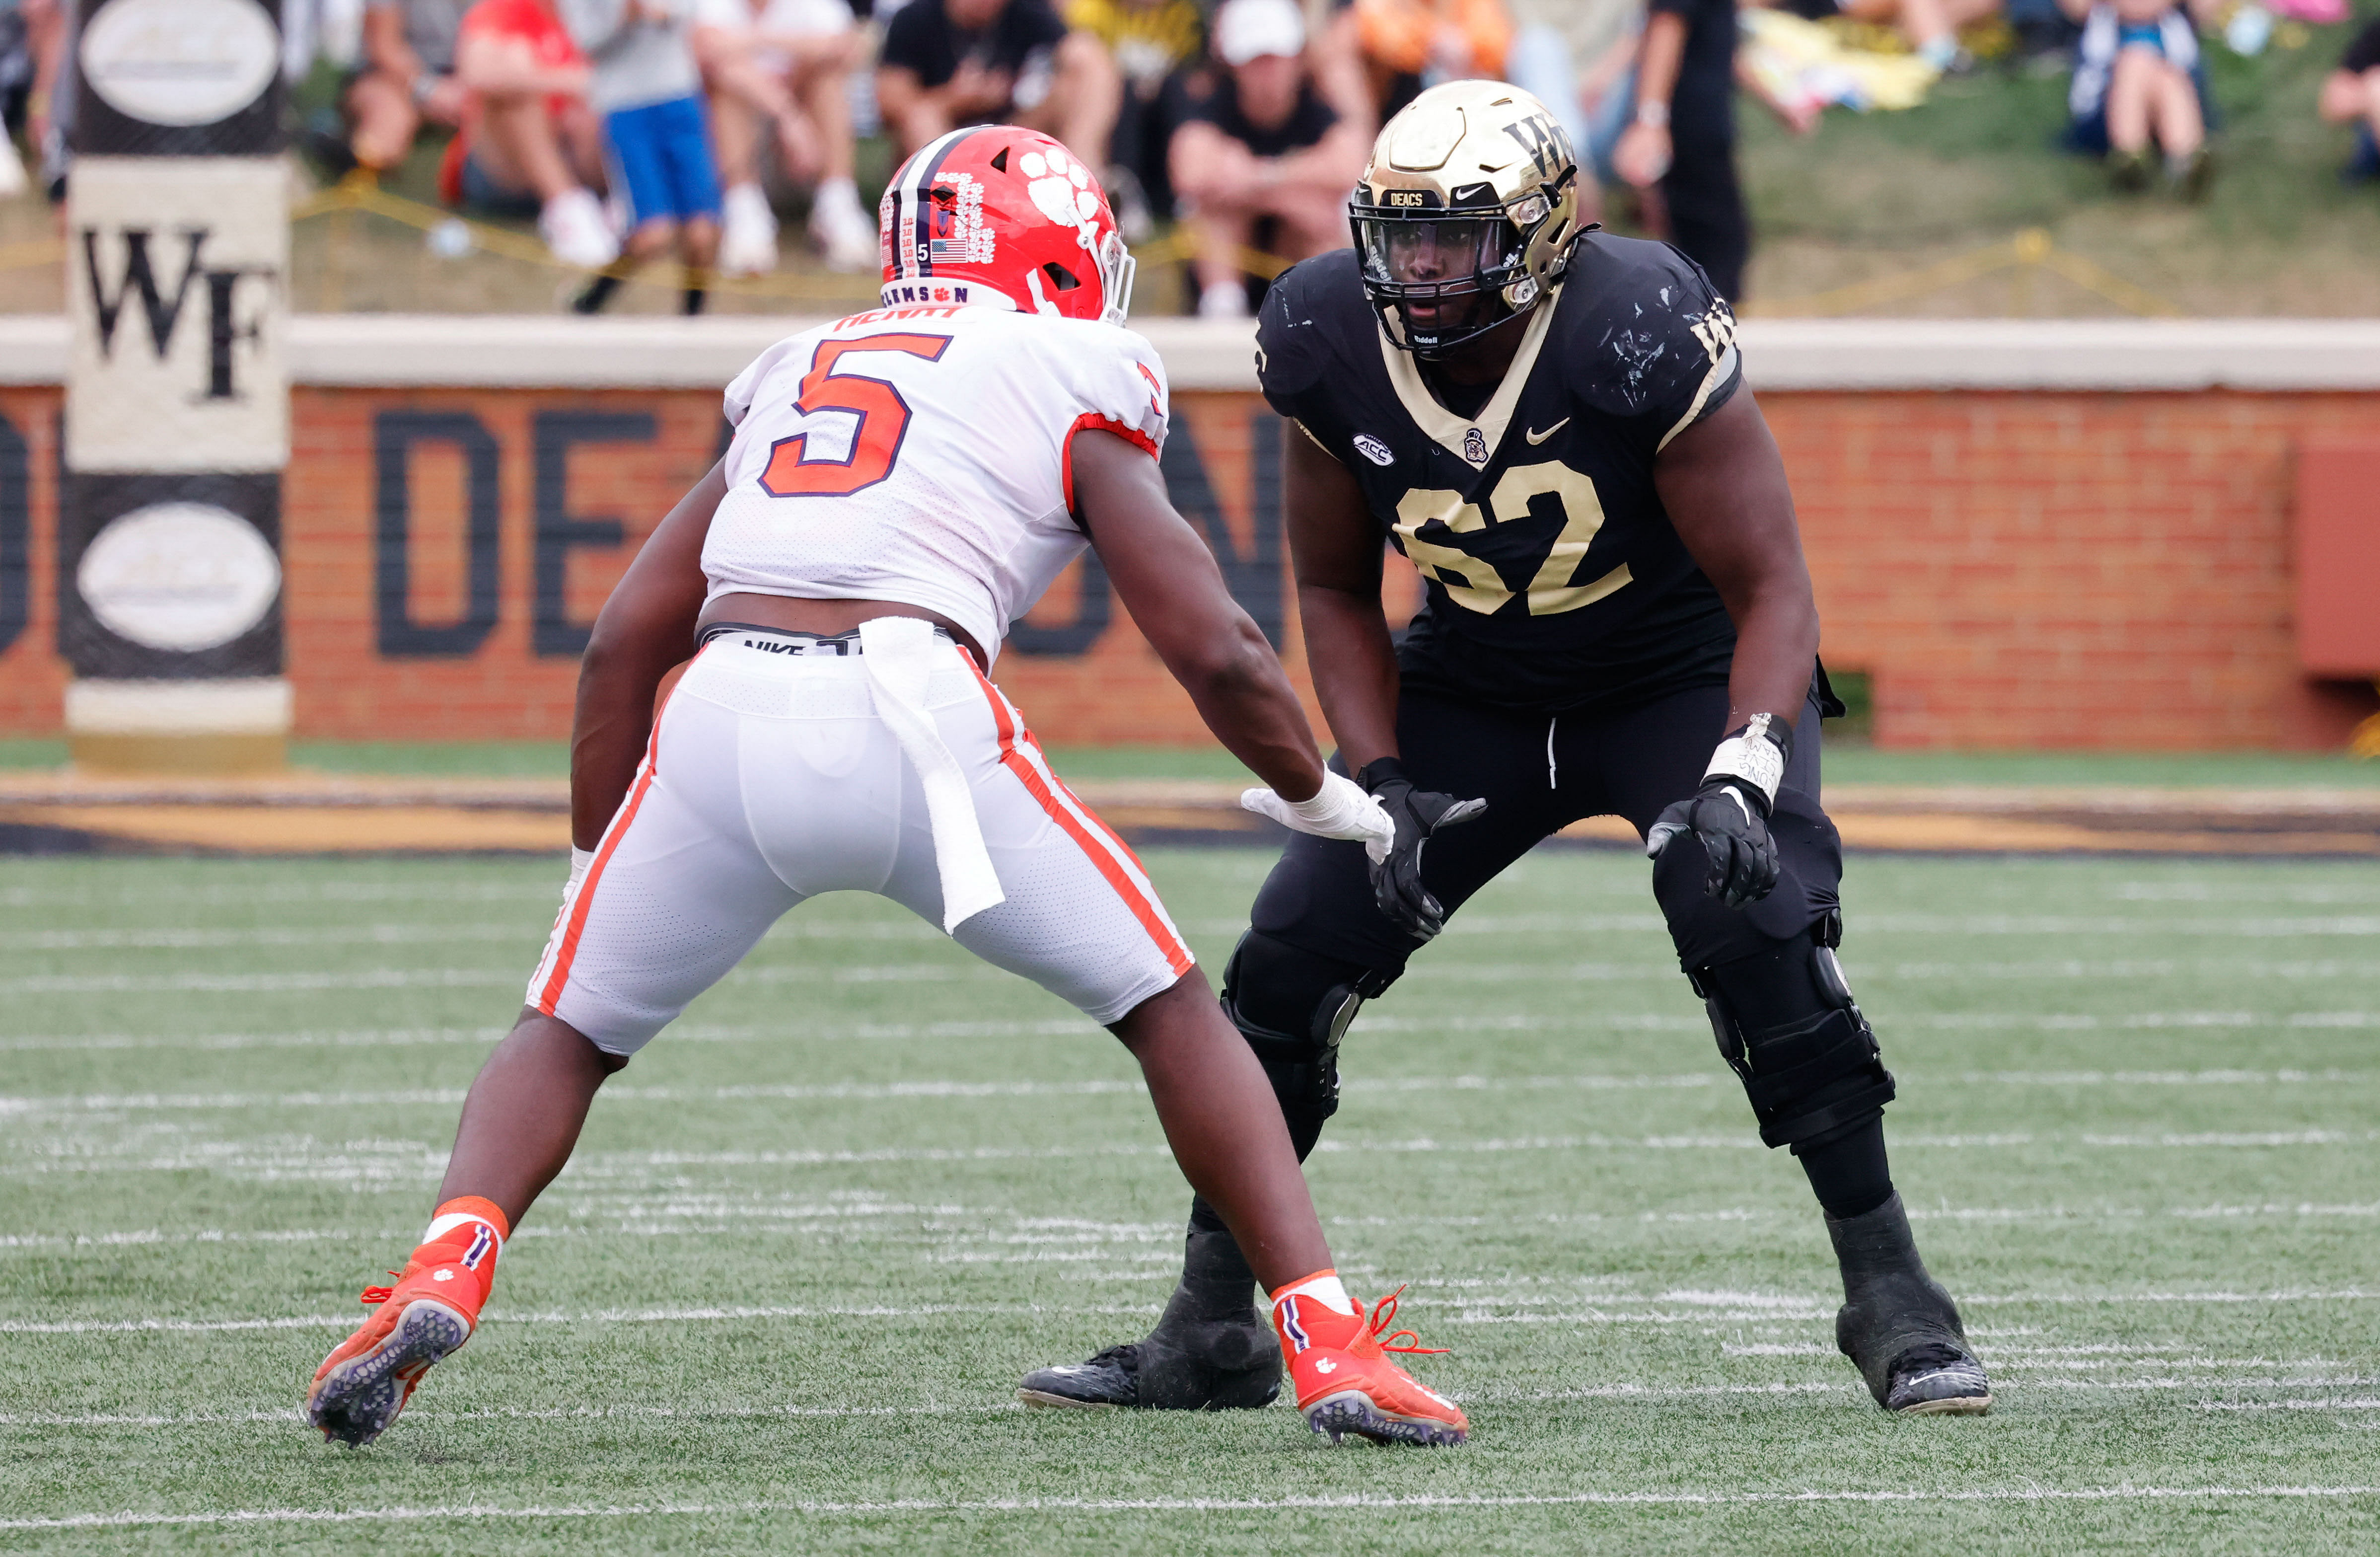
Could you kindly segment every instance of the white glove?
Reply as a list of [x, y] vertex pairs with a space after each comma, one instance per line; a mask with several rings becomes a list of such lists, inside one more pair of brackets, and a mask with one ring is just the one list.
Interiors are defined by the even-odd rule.
[[574, 845], [571, 849], [571, 861], [569, 874], [565, 888], [565, 898], [575, 893], [587, 874], [595, 857], [595, 851], [581, 849]]
[[1346, 777], [1326, 772], [1322, 787], [1314, 797], [1300, 802], [1289, 802], [1270, 788], [1251, 787], [1240, 798], [1243, 809], [1268, 817], [1297, 832], [1326, 838], [1364, 841], [1369, 859], [1376, 864], [1385, 858], [1394, 839], [1394, 824], [1387, 813], [1363, 788]]

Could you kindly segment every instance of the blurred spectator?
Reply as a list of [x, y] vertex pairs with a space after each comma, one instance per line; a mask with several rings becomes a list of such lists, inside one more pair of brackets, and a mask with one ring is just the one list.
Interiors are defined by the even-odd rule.
[[1444, 79], [1502, 77], [1514, 28], [1501, 0], [1353, 0], [1357, 34], [1379, 117], [1390, 118], [1425, 87]]
[[459, 129], [465, 117], [468, 93], [455, 73], [457, 39], [469, 0], [378, 0], [365, 8], [362, 26], [362, 60], [342, 93], [342, 106], [349, 127], [348, 151], [358, 164], [378, 172], [402, 163], [423, 123]]
[[1215, 20], [1215, 51], [1224, 67], [1184, 83], [1184, 121], [1172, 138], [1169, 157], [1174, 187], [1197, 219], [1195, 269], [1199, 286], [1198, 313], [1207, 317], [1239, 317], [1249, 311], [1239, 252], [1261, 248], [1293, 261], [1348, 245], [1346, 202], [1369, 150], [1364, 128], [1344, 119], [1322, 99], [1305, 56], [1305, 29], [1294, 0], [1226, 0]]
[[[2168, 184], [2188, 200], [2203, 197], [2214, 171], [2207, 146], [2204, 70], [2192, 8], [2162, 0], [2059, 0], [2069, 15], [2082, 25], [2070, 98], [2070, 142], [2079, 151], [2106, 155], [2114, 186], [2129, 192], [2147, 188], [2154, 176], [2156, 156], [2161, 153]], [[2195, 9], [2211, 12], [2214, 0], [2192, 0]]]
[[[701, 312], [719, 239], [721, 193], [698, 67], [691, 45], [691, 0], [560, 0], [569, 31], [591, 62], [588, 100], [602, 123], [603, 141], [615, 184], [613, 195], [625, 201], [628, 215], [622, 265], [631, 268], [676, 249], [686, 269], [682, 312]], [[606, 305], [625, 277], [617, 267], [593, 278], [571, 305], [576, 312], [593, 313]]]
[[866, 271], [879, 264], [878, 224], [860, 203], [855, 180], [849, 77], [861, 59], [863, 43], [846, 0], [697, 0], [695, 46], [708, 85], [723, 190], [720, 266], [726, 275], [757, 275], [776, 263], [776, 222], [759, 177], [764, 129], [772, 136], [787, 180], [813, 188], [808, 230], [830, 270]]
[[0, 0], [0, 197], [21, 193], [30, 180], [10, 136], [21, 130], [41, 168], [54, 201], [61, 199], [65, 152], [62, 128], [54, 113], [63, 49], [70, 20], [59, 0]]
[[1599, 220], [1598, 182], [1613, 178], [1609, 159], [1633, 108], [1633, 66], [1644, 18], [1644, 0], [1515, 0], [1512, 11], [1517, 30], [1507, 57], [1507, 78], [1545, 103], [1570, 136], [1580, 164], [1580, 219], [1583, 224]]
[[1719, 296], [1740, 303], [1751, 243], [1750, 224], [1735, 166], [1733, 102], [1737, 27], [1734, 0], [1649, 0], [1649, 15], [1639, 47], [1634, 80], [1633, 118], [1613, 152], [1614, 170], [1623, 182], [1658, 196], [1660, 226], [1676, 246], [1703, 267]]
[[1869, 25], [1897, 29], [1921, 59], [1943, 72], [1963, 72], [1973, 67], [1973, 59], [1958, 42], [1958, 29], [1998, 13], [2000, 0], [1752, 0], [1816, 22], [1840, 15]]
[[1195, 64], [1206, 51], [1206, 19], [1196, 0], [1069, 0], [1064, 16], [1069, 28], [1099, 41], [1122, 79], [1122, 98], [1103, 181], [1128, 242], [1143, 242], [1156, 214], [1172, 214], [1173, 199], [1167, 156], [1177, 104], [1167, 88], [1178, 72]]
[[903, 158], [955, 127], [973, 123], [1014, 122], [1051, 134], [1092, 167], [1104, 167], [1120, 103], [1121, 82], [1105, 51], [1088, 33], [1070, 32], [1047, 0], [907, 0], [887, 26], [876, 77], [879, 107]]
[[2344, 174], [2351, 182], [2380, 178], [2380, 18], [2368, 23], [2350, 43], [2338, 67], [2324, 81], [2318, 107], [2325, 121], [2356, 126], [2354, 148]]
[[14, 132], [25, 125], [37, 67], [28, 22], [18, 0], [0, 0], [0, 199], [12, 198], [23, 192], [30, 182], [13, 141]]
[[535, 215], [548, 249], [567, 264], [597, 269], [617, 259], [618, 243], [590, 187], [601, 183], [601, 128], [585, 102], [589, 74], [586, 60], [553, 9], [553, 0], [479, 0], [464, 17], [455, 44], [455, 73], [466, 92], [460, 129], [448, 148], [440, 174], [440, 192], [448, 204], [505, 215]]

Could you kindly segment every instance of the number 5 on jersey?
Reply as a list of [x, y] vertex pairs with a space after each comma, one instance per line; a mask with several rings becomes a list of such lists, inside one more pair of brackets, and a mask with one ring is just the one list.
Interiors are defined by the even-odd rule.
[[820, 343], [794, 406], [807, 417], [825, 412], [841, 412], [855, 418], [846, 454], [842, 459], [812, 451], [809, 431], [776, 440], [759, 481], [771, 496], [847, 496], [886, 479], [895, 463], [911, 415], [910, 407], [891, 383], [840, 366], [844, 357], [868, 352], [897, 352], [938, 361], [951, 343], [951, 336], [917, 334], [890, 334]]

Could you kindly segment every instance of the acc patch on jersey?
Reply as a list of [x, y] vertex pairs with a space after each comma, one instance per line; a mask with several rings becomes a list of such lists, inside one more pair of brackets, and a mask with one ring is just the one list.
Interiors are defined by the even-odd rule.
[[1352, 439], [1353, 446], [1367, 459], [1383, 468], [1392, 465], [1395, 457], [1389, 446], [1379, 439], [1370, 434], [1358, 432]]

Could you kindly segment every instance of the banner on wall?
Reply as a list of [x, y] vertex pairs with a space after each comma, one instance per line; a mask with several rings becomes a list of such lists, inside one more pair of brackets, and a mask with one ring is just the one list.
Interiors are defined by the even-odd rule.
[[94, 770], [237, 772], [283, 764], [293, 709], [285, 666], [281, 517], [282, 473], [289, 456], [289, 394], [283, 351], [288, 256], [286, 172], [281, 160], [279, 0], [83, 0], [72, 59], [74, 108], [67, 206], [67, 303], [70, 323], [58, 535], [58, 643], [74, 675], [65, 692], [65, 722], [76, 762]]

